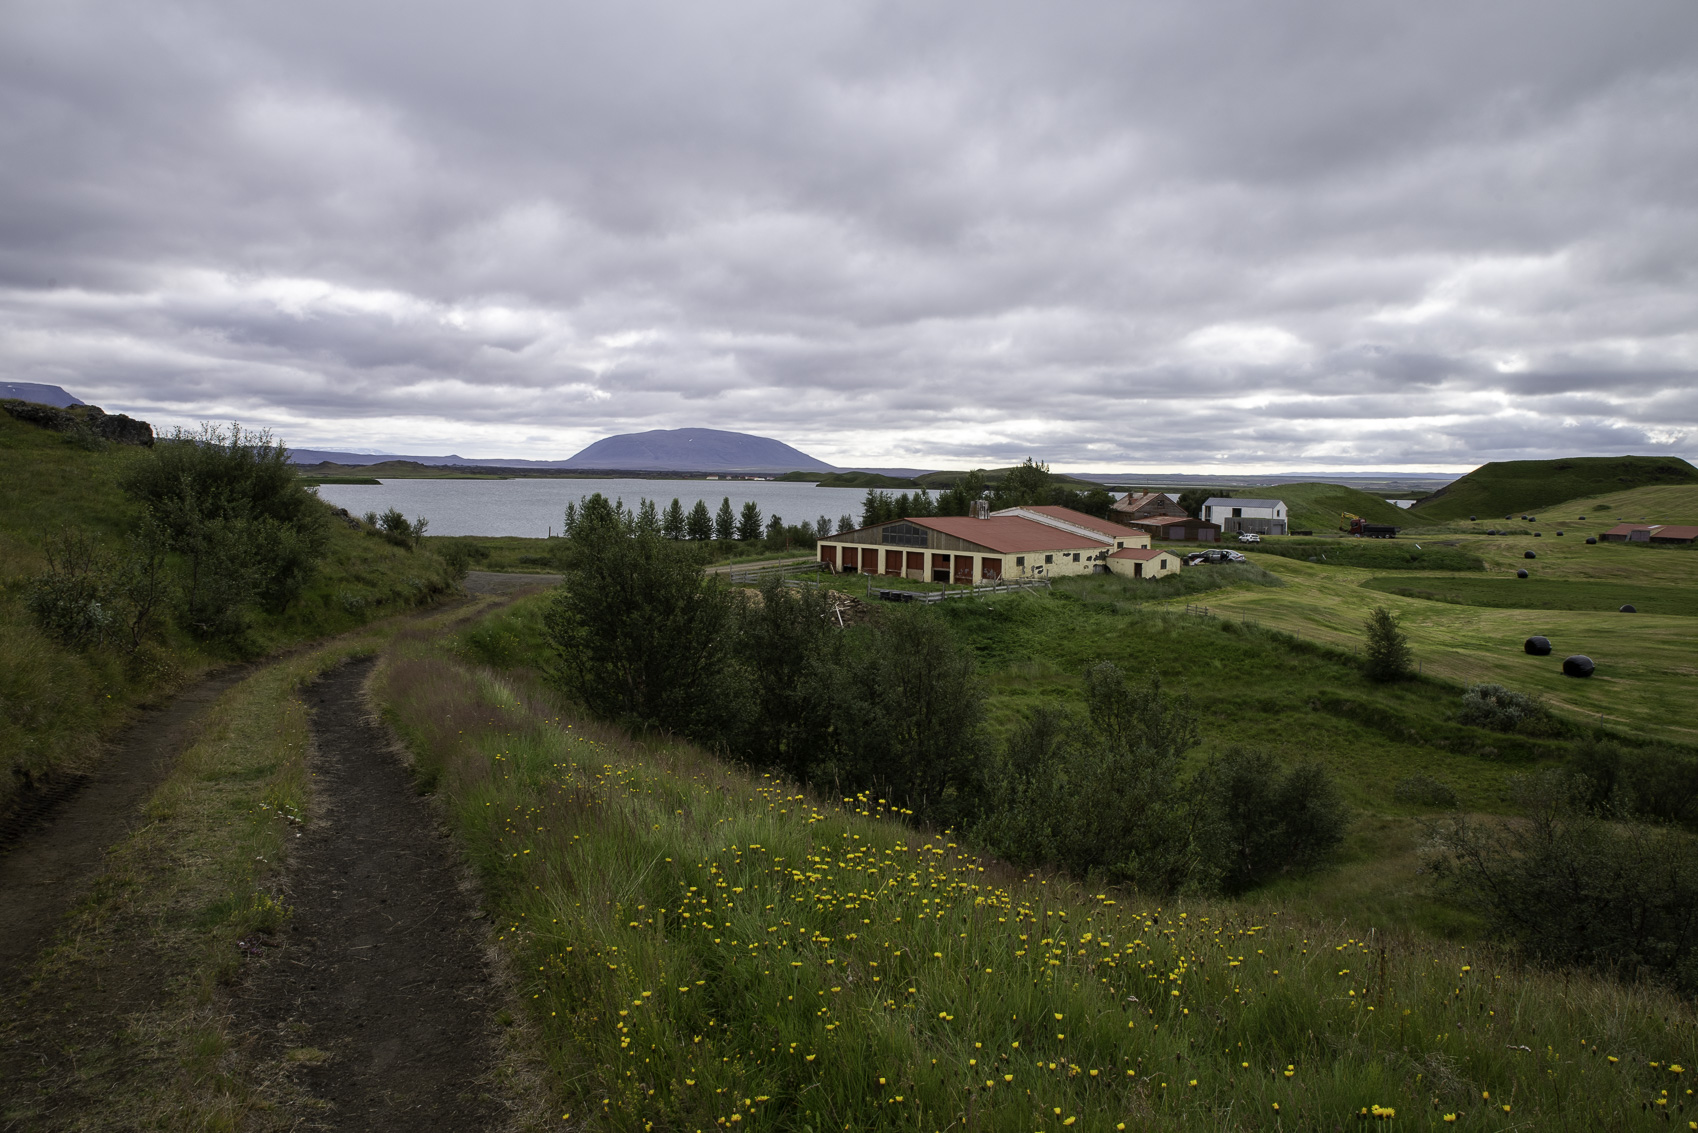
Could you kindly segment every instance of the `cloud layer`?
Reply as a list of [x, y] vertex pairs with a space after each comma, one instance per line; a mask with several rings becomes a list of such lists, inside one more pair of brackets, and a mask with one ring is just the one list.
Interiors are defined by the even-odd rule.
[[234, 416], [304, 446], [556, 458], [616, 431], [703, 425], [772, 435], [836, 463], [956, 466], [1043, 456], [1064, 468], [1469, 468], [1489, 458], [1698, 449], [1698, 11], [1686, 0], [1608, 6], [1511, 0], [1489, 5], [767, 3], [289, 3], [20, 0], [0, 8], [0, 378], [59, 383], [85, 399], [168, 423]]

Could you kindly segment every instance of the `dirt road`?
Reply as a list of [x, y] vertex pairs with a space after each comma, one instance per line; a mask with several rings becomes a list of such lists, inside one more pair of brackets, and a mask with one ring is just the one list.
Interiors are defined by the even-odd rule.
[[500, 1125], [502, 1108], [490, 1086], [496, 1043], [492, 986], [472, 894], [463, 884], [452, 848], [390, 747], [388, 731], [372, 717], [360, 691], [373, 661], [348, 663], [320, 679], [307, 693], [317, 754], [314, 765], [317, 812], [291, 854], [286, 900], [294, 911], [264, 964], [237, 994], [236, 1011], [244, 1026], [260, 1032], [273, 1060], [297, 1067], [310, 1103], [299, 1108], [308, 1127], [344, 1130], [488, 1129]]
[[105, 850], [124, 837], [137, 821], [140, 805], [164, 779], [177, 753], [191, 741], [202, 712], [223, 692], [251, 673], [251, 667], [231, 668], [203, 679], [161, 708], [145, 711], [115, 739], [112, 750], [91, 776], [71, 783], [37, 808], [19, 814], [0, 835], [0, 997], [16, 989], [29, 962], [49, 940], [59, 920], [85, 891], [101, 866]]

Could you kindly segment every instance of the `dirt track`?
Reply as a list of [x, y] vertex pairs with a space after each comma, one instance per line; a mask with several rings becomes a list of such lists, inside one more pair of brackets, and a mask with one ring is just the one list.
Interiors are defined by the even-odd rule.
[[14, 990], [31, 958], [48, 942], [61, 917], [85, 891], [100, 867], [106, 850], [133, 829], [140, 805], [165, 778], [176, 755], [191, 741], [201, 714], [220, 694], [251, 673], [250, 667], [236, 667], [207, 677], [160, 708], [147, 711], [116, 737], [113, 747], [90, 777], [65, 783], [66, 788], [31, 813], [21, 814], [0, 836], [6, 850], [0, 857], [0, 985], [0, 995]]
[[462, 885], [452, 848], [390, 748], [389, 732], [370, 716], [360, 688], [373, 663], [353, 662], [321, 678], [307, 693], [314, 735], [316, 815], [292, 851], [286, 902], [295, 910], [263, 965], [237, 994], [236, 1012], [242, 1026], [259, 1032], [271, 1058], [297, 1066], [310, 1103], [296, 1107], [305, 1127], [345, 1130], [487, 1129], [503, 1123], [490, 1085], [496, 1043], [491, 986], [471, 893]]

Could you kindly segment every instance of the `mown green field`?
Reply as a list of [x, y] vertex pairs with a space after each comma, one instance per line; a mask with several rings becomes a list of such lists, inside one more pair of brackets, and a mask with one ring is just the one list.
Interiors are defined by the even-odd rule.
[[1625, 582], [1569, 579], [1513, 579], [1427, 576], [1413, 581], [1405, 577], [1385, 576], [1366, 579], [1360, 584], [1366, 588], [1399, 595], [1449, 603], [1505, 609], [1618, 611], [1623, 604], [1633, 605], [1641, 613], [1698, 617], [1698, 585], [1686, 588], [1633, 585]]
[[1417, 504], [1412, 511], [1414, 522], [1452, 522], [1476, 513], [1482, 520], [1526, 513], [1560, 512], [1565, 502], [1607, 500], [1609, 495], [1586, 495], [1598, 491], [1628, 492], [1650, 486], [1698, 486], [1698, 469], [1679, 457], [1626, 456], [1495, 462], [1482, 466]]

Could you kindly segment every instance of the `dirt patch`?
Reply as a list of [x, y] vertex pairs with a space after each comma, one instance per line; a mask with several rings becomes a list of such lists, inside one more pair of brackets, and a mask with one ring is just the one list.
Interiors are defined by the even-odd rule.
[[361, 690], [373, 661], [352, 662], [318, 680], [305, 695], [313, 714], [315, 816], [293, 848], [286, 899], [293, 914], [273, 939], [249, 944], [267, 957], [236, 995], [234, 1008], [244, 1025], [261, 1035], [264, 1059], [295, 1086], [280, 1101], [296, 1113], [301, 1127], [350, 1130], [483, 1129], [501, 1125], [503, 1108], [493, 1089], [498, 1039], [491, 975], [485, 961], [485, 937], [451, 847], [396, 756], [388, 731], [372, 717]]
[[147, 710], [115, 738], [112, 748], [92, 774], [64, 779], [21, 799], [0, 827], [0, 980], [0, 992], [9, 993], [18, 986], [31, 959], [50, 939], [59, 920], [83, 894], [101, 867], [106, 849], [132, 830], [142, 803], [165, 778], [176, 755], [192, 740], [201, 714], [218, 696], [252, 672], [250, 667], [233, 667], [202, 680], [160, 708]]
[[527, 589], [552, 587], [562, 581], [562, 576], [557, 574], [521, 574], [480, 571], [469, 571], [463, 583], [464, 588], [473, 595], [510, 595]]

